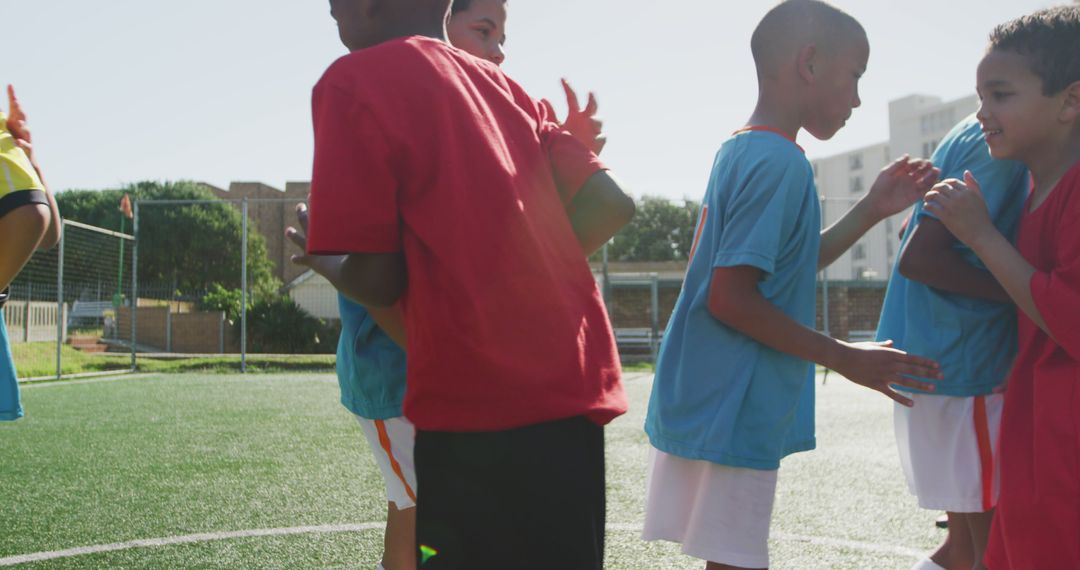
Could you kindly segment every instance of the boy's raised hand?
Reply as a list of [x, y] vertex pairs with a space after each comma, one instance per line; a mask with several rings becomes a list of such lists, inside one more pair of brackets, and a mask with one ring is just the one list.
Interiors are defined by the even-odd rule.
[[899, 403], [909, 407], [913, 406], [913, 401], [891, 387], [895, 385], [926, 391], [935, 391], [935, 386], [930, 383], [914, 379], [908, 376], [914, 376], [938, 380], [942, 379], [939, 365], [932, 360], [908, 354], [892, 347], [892, 341], [877, 342], [841, 343], [847, 350], [833, 368], [846, 378], [855, 383], [879, 392]]
[[923, 159], [912, 159], [907, 154], [882, 169], [865, 199], [877, 219], [882, 219], [904, 211], [925, 195], [928, 190], [937, 182], [940, 172], [930, 161]]
[[18, 100], [13, 85], [7, 85], [8, 105], [9, 110], [6, 124], [7, 130], [12, 134], [16, 144], [22, 149], [33, 164], [32, 143], [32, 137], [27, 125], [27, 117]]
[[[568, 114], [561, 126], [588, 147], [595, 154], [599, 155], [606, 143], [606, 138], [602, 133], [603, 122], [595, 117], [598, 109], [598, 103], [594, 93], [589, 93], [586, 107], [581, 109], [577, 95], [566, 79], [562, 79], [562, 85], [567, 98]], [[553, 106], [547, 99], [543, 99], [542, 103], [554, 121], [558, 117]]]
[[290, 259], [292, 263], [310, 268], [325, 276], [327, 271], [334, 266], [339, 265], [344, 256], [316, 256], [307, 254], [306, 245], [306, 235], [308, 231], [308, 210], [306, 204], [302, 203], [295, 206], [300, 229], [290, 226], [286, 228], [285, 233], [287, 238], [304, 253], [292, 255]]
[[981, 187], [970, 171], [966, 171], [963, 180], [948, 179], [937, 184], [925, 194], [924, 205], [927, 211], [937, 216], [955, 237], [969, 246], [988, 232], [996, 231], [990, 218], [988, 209], [981, 191]]

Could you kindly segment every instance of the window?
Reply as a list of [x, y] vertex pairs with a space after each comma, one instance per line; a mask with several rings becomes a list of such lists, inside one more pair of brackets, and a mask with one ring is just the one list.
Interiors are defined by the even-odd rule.
[[852, 251], [852, 255], [854, 260], [864, 260], [866, 257], [866, 248], [865, 244], [859, 243], [854, 246]]
[[850, 179], [850, 192], [854, 194], [855, 193], [860, 193], [864, 190], [863, 184], [863, 180], [861, 176], [855, 176]]
[[862, 280], [866, 271], [866, 268], [861, 266], [852, 266], [852, 280]]
[[849, 169], [853, 171], [857, 170], [861, 170], [863, 167], [863, 158], [862, 154], [857, 154], [849, 156]]

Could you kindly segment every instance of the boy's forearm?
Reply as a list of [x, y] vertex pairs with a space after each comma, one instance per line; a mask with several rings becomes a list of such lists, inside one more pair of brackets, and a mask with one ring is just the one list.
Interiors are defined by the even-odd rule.
[[900, 273], [909, 279], [919, 282], [936, 289], [969, 297], [1004, 303], [1012, 303], [1012, 298], [990, 272], [974, 267], [958, 252], [940, 252], [939, 255], [928, 257], [907, 265], [901, 260]]
[[972, 297], [1011, 304], [1012, 299], [988, 271], [972, 265], [956, 247], [958, 243], [955, 237], [939, 219], [928, 217], [912, 221], [915, 226], [899, 257], [898, 268], [901, 275], [940, 290]]
[[1053, 334], [1048, 329], [1031, 293], [1030, 283], [1036, 271], [1001, 233], [995, 230], [989, 230], [981, 237], [968, 244], [983, 262], [1019, 308], [1038, 326], [1053, 338]]
[[[342, 266], [347, 256], [309, 256], [307, 267], [326, 278], [330, 284], [348, 298], [363, 305], [361, 298], [357, 293], [364, 293], [350, 286], [344, 277]], [[365, 305], [365, 308], [379, 327], [403, 349], [406, 345], [404, 318], [399, 302], [387, 307], [380, 307]]]
[[881, 220], [871, 213], [863, 200], [860, 200], [835, 223], [822, 232], [819, 251], [818, 270], [822, 270], [832, 264], [872, 227]]
[[606, 171], [601, 170], [590, 177], [574, 197], [569, 208], [569, 214], [571, 225], [586, 255], [590, 255], [606, 243], [633, 218], [636, 207], [634, 201], [624, 191], [619, 183]]
[[342, 256], [311, 256], [310, 267], [325, 277], [339, 291], [347, 297], [368, 308], [388, 308], [395, 304], [406, 287], [404, 260], [402, 254], [350, 254]]
[[721, 322], [760, 343], [773, 349], [832, 369], [836, 368], [844, 348], [840, 342], [803, 325], [793, 319], [763, 297], [755, 288], [742, 294], [733, 291], [722, 294], [710, 294], [709, 312]]

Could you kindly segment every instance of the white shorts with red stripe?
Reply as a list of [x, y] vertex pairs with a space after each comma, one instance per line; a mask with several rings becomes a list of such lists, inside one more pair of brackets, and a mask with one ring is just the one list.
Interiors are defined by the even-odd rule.
[[894, 414], [894, 425], [901, 463], [910, 490], [917, 498], [921, 508], [959, 513], [978, 513], [988, 511], [996, 505], [999, 489], [998, 440], [1003, 399], [1003, 394], [971, 397], [956, 397], [922, 394], [907, 394], [914, 402], [912, 409], [896, 404]]
[[391, 418], [386, 420], [372, 420], [356, 416], [368, 441], [384, 479], [388, 501], [393, 503], [399, 511], [414, 507], [416, 500], [416, 478], [413, 455], [415, 436], [415, 427], [404, 417]]

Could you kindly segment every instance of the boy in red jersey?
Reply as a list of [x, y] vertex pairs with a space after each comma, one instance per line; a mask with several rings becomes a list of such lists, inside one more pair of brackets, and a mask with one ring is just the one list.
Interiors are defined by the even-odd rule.
[[926, 195], [926, 207], [979, 256], [1019, 308], [1018, 354], [1008, 381], [1000, 434], [1001, 479], [1000, 496], [985, 560], [991, 570], [1041, 568], [1080, 568], [1080, 319], [1080, 197], [1080, 6], [1046, 9], [1002, 25], [991, 34], [989, 50], [978, 67], [977, 85], [982, 104], [978, 114], [992, 157], [1022, 161], [1032, 173], [1033, 188], [1023, 212], [1016, 247], [991, 224], [978, 182], [969, 172], [963, 180], [945, 180]]
[[405, 414], [416, 426], [417, 538], [425, 568], [598, 568], [602, 567], [604, 514], [603, 425], [626, 410], [614, 342], [600, 296], [583, 255], [596, 249], [633, 216], [633, 203], [589, 150], [550, 120], [547, 110], [493, 66], [449, 46], [444, 40], [449, 0], [332, 0], [331, 6], [343, 43], [353, 52], [331, 66], [314, 90], [315, 153], [308, 248], [311, 254], [347, 254], [340, 266], [343, 293], [391, 318], [397, 305], [404, 319], [409, 359]]

